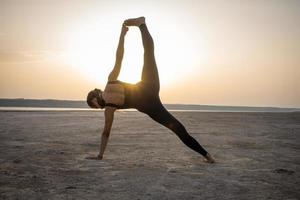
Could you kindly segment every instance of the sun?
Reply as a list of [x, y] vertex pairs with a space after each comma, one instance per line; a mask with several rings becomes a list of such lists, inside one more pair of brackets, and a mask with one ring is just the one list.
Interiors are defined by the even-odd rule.
[[[116, 49], [119, 36], [120, 29], [110, 29], [100, 28], [96, 25], [93, 26], [90, 26], [80, 30], [74, 31], [69, 38], [67, 52], [64, 60], [86, 77], [102, 84], [107, 81], [107, 78], [114, 66]], [[126, 34], [125, 51], [120, 74], [119, 79], [126, 82], [135, 83], [140, 81], [143, 57], [142, 42], [135, 39], [140, 36], [137, 30], [134, 29]]]

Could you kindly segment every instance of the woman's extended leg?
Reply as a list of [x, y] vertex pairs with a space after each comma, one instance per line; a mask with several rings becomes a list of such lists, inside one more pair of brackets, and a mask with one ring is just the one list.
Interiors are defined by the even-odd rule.
[[188, 133], [183, 125], [173, 116], [163, 107], [163, 105], [159, 103], [152, 107], [152, 112], [148, 113], [148, 114], [152, 119], [166, 127], [172, 130], [180, 139], [184, 144], [193, 150], [201, 154], [202, 156], [207, 157], [207, 151]]
[[125, 25], [134, 26], [138, 26], [141, 32], [142, 39], [144, 50], [144, 61], [142, 73], [142, 80], [146, 85], [147, 83], [147, 88], [151, 89], [151, 93], [153, 91], [157, 93], [159, 92], [160, 85], [159, 80], [159, 76], [156, 64], [154, 53], [154, 43], [152, 37], [149, 32], [147, 26], [145, 22], [145, 18], [144, 17], [140, 17], [138, 18], [137, 18], [125, 20]]
[[150, 83], [159, 90], [159, 76], [155, 59], [154, 52], [154, 43], [152, 37], [149, 32], [147, 27], [146, 24], [143, 24], [139, 26], [141, 32], [144, 50], [144, 63], [142, 73], [142, 81], [144, 81], [148, 83]]

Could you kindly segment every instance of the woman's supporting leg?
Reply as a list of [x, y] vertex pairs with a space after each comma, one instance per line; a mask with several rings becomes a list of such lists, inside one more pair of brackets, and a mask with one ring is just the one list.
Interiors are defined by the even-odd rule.
[[172, 130], [180, 139], [184, 144], [193, 150], [199, 153], [203, 156], [206, 157], [208, 153], [207, 152], [192, 136], [188, 133], [183, 125], [173, 116], [164, 108], [162, 104], [158, 104], [154, 106], [153, 105], [152, 112], [148, 113], [147, 113], [152, 119], [166, 127]]

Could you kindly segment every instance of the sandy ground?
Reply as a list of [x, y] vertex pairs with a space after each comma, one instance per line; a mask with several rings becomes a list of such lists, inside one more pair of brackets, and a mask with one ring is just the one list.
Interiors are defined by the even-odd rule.
[[97, 155], [104, 118], [102, 112], [73, 111], [49, 112], [0, 112], [0, 199], [117, 199], [121, 200], [154, 199], [278, 199], [300, 199], [300, 113], [216, 113], [194, 112], [177, 112], [173, 113], [186, 127], [190, 134], [198, 140], [216, 159], [217, 163], [212, 165], [202, 162], [202, 157], [183, 145], [175, 135], [167, 129], [152, 121], [147, 116], [137, 112], [116, 112], [115, 119], [111, 136], [104, 159], [99, 161], [85, 159], [86, 155]]

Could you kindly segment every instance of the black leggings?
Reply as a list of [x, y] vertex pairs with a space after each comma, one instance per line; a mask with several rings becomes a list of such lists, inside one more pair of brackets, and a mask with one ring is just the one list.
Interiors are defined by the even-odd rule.
[[173, 116], [165, 109], [160, 100], [159, 95], [160, 84], [159, 83], [159, 77], [154, 54], [154, 45], [153, 40], [147, 28], [146, 23], [139, 26], [141, 32], [144, 49], [144, 64], [142, 72], [142, 79], [140, 83], [141, 87], [140, 87], [143, 98], [138, 104], [138, 110], [149, 115], [152, 119], [173, 131], [180, 139], [185, 145], [204, 156], [207, 156], [207, 151], [188, 133], [183, 125]]

